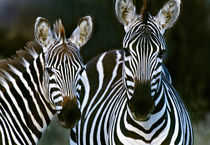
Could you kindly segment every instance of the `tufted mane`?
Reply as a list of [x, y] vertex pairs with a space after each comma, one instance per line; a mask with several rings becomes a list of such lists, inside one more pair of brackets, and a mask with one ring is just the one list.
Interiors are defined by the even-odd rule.
[[24, 72], [26, 67], [24, 61], [27, 61], [28, 63], [32, 63], [38, 56], [42, 51], [42, 49], [40, 45], [35, 41], [30, 41], [32, 42], [28, 42], [24, 50], [18, 50], [15, 55], [10, 58], [8, 58], [0, 60], [0, 78], [5, 78], [6, 76], [5, 72], [8, 72], [10, 75], [11, 70], [9, 66], [12, 66], [19, 70], [19, 71]]
[[143, 2], [143, 6], [141, 11], [143, 23], [146, 23], [147, 21], [147, 20], [149, 13], [149, 7], [148, 0], [144, 0]]
[[65, 39], [65, 30], [63, 25], [62, 24], [61, 20], [59, 18], [58, 22], [57, 20], [53, 26], [53, 30], [57, 38], [58, 37], [60, 36], [62, 39]]

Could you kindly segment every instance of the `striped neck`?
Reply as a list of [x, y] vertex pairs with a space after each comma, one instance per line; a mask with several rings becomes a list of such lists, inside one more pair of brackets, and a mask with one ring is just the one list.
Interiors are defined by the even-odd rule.
[[1, 138], [1, 144], [11, 145], [12, 144], [35, 144], [38, 142], [46, 128], [49, 124], [54, 116], [55, 112], [55, 108], [50, 104], [47, 98], [44, 88], [45, 88], [44, 77], [44, 56], [40, 47], [37, 43], [32, 42], [28, 44], [28, 48], [25, 50], [21, 50], [17, 52], [17, 56], [12, 59], [7, 59], [0, 62], [0, 95], [2, 107], [0, 124], [2, 129], [0, 130]]

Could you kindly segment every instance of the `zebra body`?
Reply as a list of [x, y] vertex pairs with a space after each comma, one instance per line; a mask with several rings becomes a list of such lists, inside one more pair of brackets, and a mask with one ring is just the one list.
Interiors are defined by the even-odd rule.
[[[33, 48], [32, 42], [29, 49], [25, 51], [19, 51], [19, 55], [20, 57], [13, 60], [6, 60], [1, 62], [1, 68], [4, 64], [7, 68], [2, 70], [0, 80], [0, 100], [1, 107], [0, 111], [1, 117], [1, 144], [5, 145], [20, 144], [35, 144], [42, 135], [42, 133], [49, 124], [55, 113], [55, 109], [48, 102], [45, 97], [44, 91], [41, 82], [43, 81], [44, 63], [44, 56], [41, 52], [41, 48], [36, 42]], [[21, 59], [21, 63], [15, 64], [17, 60], [19, 63]], [[23, 54], [24, 52], [25, 58], [20, 54]]]
[[[186, 109], [181, 99], [176, 91], [173, 87], [170, 75], [162, 62], [162, 55], [166, 49], [164, 39], [162, 35], [167, 28], [171, 27], [177, 18], [179, 13], [180, 1], [176, 0], [171, 0], [165, 4], [156, 17], [154, 17], [147, 13], [146, 0], [140, 16], [135, 13], [135, 6], [131, 0], [116, 0], [115, 10], [119, 20], [124, 26], [126, 33], [123, 42], [123, 49], [106, 52], [91, 60], [86, 66], [86, 71], [82, 74], [81, 83], [81, 89], [79, 98], [81, 114], [81, 118], [76, 127], [71, 131], [70, 138], [70, 144], [87, 145], [118, 145], [122, 144], [129, 145], [134, 145], [138, 144], [145, 145], [176, 145], [180, 144], [185, 145], [193, 145], [193, 134], [190, 119]], [[165, 17], [165, 13], [171, 16]]]
[[[61, 108], [63, 109], [68, 108], [66, 112], [71, 113], [71, 109], [79, 110], [77, 104], [72, 101], [76, 95], [77, 79], [80, 78], [80, 74], [83, 70], [83, 63], [78, 48], [85, 44], [88, 39], [91, 29], [90, 27], [87, 37], [82, 42], [78, 43], [80, 35], [78, 32], [92, 25], [91, 19], [89, 16], [84, 18], [79, 22], [85, 24], [81, 30], [80, 24], [72, 35], [70, 39], [66, 40], [63, 26], [62, 26], [61, 21], [55, 23], [53, 31], [51, 31], [49, 22], [43, 18], [37, 18], [35, 26], [35, 33], [36, 41], [28, 43], [26, 50], [21, 50], [17, 52], [17, 55], [12, 58], [3, 60], [0, 61], [0, 145], [28, 145], [37, 144], [38, 140], [41, 138], [42, 134], [51, 121], [57, 111]], [[71, 127], [78, 119], [80, 112], [74, 116], [68, 116], [71, 120], [66, 124], [65, 119], [62, 115], [62, 111], [59, 113], [61, 122], [64, 127]], [[54, 66], [58, 65], [59, 69]], [[68, 107], [64, 105], [68, 103]], [[50, 72], [55, 70], [57, 72]], [[86, 31], [82, 33], [86, 33]]]

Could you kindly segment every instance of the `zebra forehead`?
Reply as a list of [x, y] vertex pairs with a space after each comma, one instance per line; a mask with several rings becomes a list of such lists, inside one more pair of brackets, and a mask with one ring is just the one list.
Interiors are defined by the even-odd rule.
[[137, 29], [137, 27], [139, 31], [147, 31], [152, 32], [158, 34], [160, 34], [160, 31], [155, 21], [153, 16], [149, 15], [148, 14], [147, 23], [145, 23], [143, 22], [141, 17], [140, 16], [138, 20], [137, 20], [138, 22], [132, 26], [134, 28], [132, 29]]
[[53, 46], [51, 48], [48, 52], [47, 55], [47, 57], [56, 57], [56, 55], [65, 56], [73, 57], [71, 56], [81, 57], [79, 51], [79, 49], [72, 43], [64, 44], [66, 43], [57, 43], [59, 44], [56, 44]]
[[81, 66], [83, 66], [83, 62], [79, 52], [77, 50], [69, 49], [58, 49], [56, 52], [54, 49], [54, 52], [50, 54], [49, 55], [47, 59], [48, 60], [47, 63], [48, 67], [58, 68], [61, 67], [65, 67], [66, 65], [77, 68]]
[[[149, 42], [148, 45], [149, 43], [151, 47], [163, 47], [162, 49], [166, 48], [165, 47], [165, 42], [163, 37], [159, 29], [156, 24], [154, 24], [152, 16], [150, 16], [149, 20], [148, 18], [148, 23], [146, 24], [141, 21], [141, 18], [137, 20], [134, 24], [130, 26], [130, 28], [125, 35], [123, 42], [124, 49], [125, 48], [127, 48], [130, 44], [134, 44], [138, 42], [138, 41], [141, 42], [140, 45], [144, 44], [148, 42]], [[132, 42], [134, 43], [131, 43]]]

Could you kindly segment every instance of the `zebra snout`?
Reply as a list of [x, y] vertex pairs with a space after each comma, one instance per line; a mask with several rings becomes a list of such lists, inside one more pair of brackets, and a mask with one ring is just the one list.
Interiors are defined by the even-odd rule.
[[65, 96], [63, 100], [62, 107], [63, 107], [61, 111], [58, 115], [59, 121], [60, 119], [61, 124], [64, 128], [68, 128], [70, 129], [74, 127], [74, 126], [79, 120], [81, 116], [81, 113], [78, 107], [78, 104], [76, 98], [71, 99], [71, 98], [66, 96], [66, 98]]
[[147, 120], [150, 116], [153, 111], [154, 111], [155, 105], [154, 98], [152, 97], [150, 91], [151, 93], [150, 83], [140, 84], [142, 83], [136, 83], [134, 90], [134, 93], [131, 99], [129, 100], [128, 101], [128, 106], [134, 119], [138, 120], [139, 121]]

